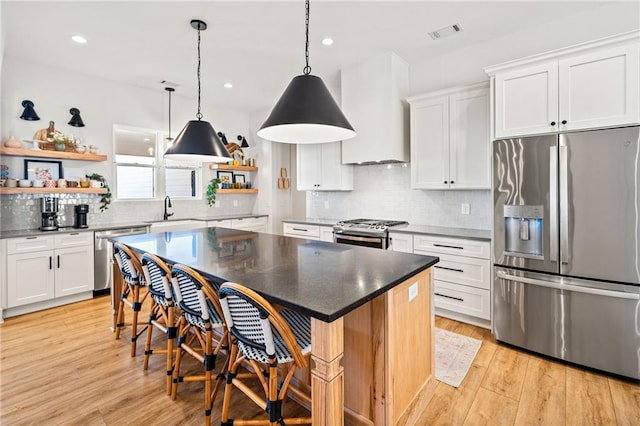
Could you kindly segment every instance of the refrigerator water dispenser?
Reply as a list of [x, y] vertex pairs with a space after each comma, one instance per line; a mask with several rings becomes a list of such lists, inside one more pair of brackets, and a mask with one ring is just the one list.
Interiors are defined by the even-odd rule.
[[504, 210], [505, 232], [505, 255], [538, 259], [544, 259], [543, 246], [543, 206], [539, 205], [505, 205]]

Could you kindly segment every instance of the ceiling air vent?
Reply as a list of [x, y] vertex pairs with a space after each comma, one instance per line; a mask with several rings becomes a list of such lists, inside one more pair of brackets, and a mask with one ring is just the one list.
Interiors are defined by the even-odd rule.
[[442, 38], [447, 37], [460, 32], [463, 30], [462, 26], [459, 24], [453, 24], [455, 25], [448, 26], [435, 31], [430, 32], [428, 33], [432, 39], [437, 40]]

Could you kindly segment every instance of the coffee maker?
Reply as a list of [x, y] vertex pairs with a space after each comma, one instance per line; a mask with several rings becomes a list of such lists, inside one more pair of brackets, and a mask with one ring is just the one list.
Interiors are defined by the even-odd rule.
[[89, 205], [85, 204], [75, 205], [74, 211], [75, 209], [74, 223], [73, 228], [88, 228], [87, 219], [87, 214], [89, 211]]
[[49, 231], [58, 230], [58, 216], [59, 208], [58, 199], [50, 196], [46, 196], [41, 199], [41, 225], [40, 230], [45, 231]]

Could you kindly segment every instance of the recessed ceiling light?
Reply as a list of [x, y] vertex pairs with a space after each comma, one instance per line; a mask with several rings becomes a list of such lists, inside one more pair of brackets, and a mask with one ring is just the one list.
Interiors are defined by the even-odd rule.
[[229, 89], [233, 87], [233, 84], [229, 82], [225, 83], [224, 82], [224, 87], [228, 89]]
[[328, 46], [332, 45], [334, 42], [332, 38], [328, 37], [327, 37], [323, 39], [322, 42], [323, 45]]
[[72, 40], [77, 43], [82, 44], [88, 43], [87, 42], [87, 40], [83, 37], [79, 35], [74, 35], [73, 37], [72, 35]]

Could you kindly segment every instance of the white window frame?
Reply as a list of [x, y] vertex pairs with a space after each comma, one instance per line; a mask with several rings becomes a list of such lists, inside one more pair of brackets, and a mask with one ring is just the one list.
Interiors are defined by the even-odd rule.
[[[149, 129], [115, 124], [113, 127], [113, 166], [114, 186], [113, 190], [114, 194], [114, 201], [154, 201], [163, 200], [166, 195], [166, 169], [186, 169], [195, 171], [195, 195], [184, 197], [171, 195], [171, 199], [182, 200], [203, 200], [202, 184], [203, 180], [202, 163], [196, 162], [191, 164], [166, 166], [163, 155], [166, 148], [165, 139], [167, 136], [166, 132], [153, 129]], [[117, 162], [116, 159], [117, 154], [116, 147], [116, 129], [121, 130], [136, 131], [155, 134], [155, 165], [149, 165], [137, 163]], [[118, 179], [118, 166], [148, 167], [155, 169], [154, 178], [154, 196], [149, 198], [119, 198], [117, 183]]]

